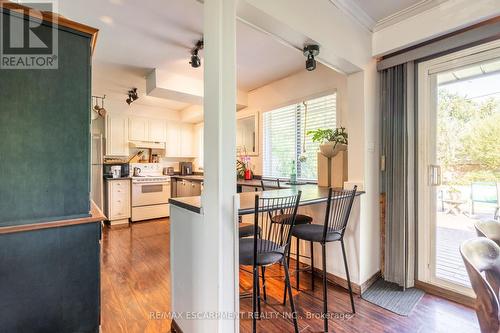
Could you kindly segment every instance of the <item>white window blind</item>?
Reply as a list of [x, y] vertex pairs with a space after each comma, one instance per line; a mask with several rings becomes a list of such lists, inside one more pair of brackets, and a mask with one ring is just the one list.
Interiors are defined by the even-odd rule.
[[[310, 135], [303, 135], [308, 131], [320, 128], [336, 128], [336, 93], [325, 96], [305, 101], [304, 103], [294, 104], [264, 113], [263, 118], [263, 173], [264, 177], [282, 178], [288, 178], [292, 170], [293, 161], [296, 162], [297, 178], [305, 180], [317, 180], [317, 152], [320, 144], [312, 142]], [[305, 157], [305, 161], [300, 161], [300, 156]]]

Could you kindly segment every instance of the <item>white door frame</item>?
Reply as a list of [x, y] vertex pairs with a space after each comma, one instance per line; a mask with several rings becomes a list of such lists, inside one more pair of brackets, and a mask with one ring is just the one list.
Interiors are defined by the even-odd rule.
[[436, 251], [435, 243], [436, 217], [436, 192], [430, 190], [430, 166], [437, 163], [432, 158], [435, 154], [436, 132], [430, 130], [436, 126], [432, 118], [436, 114], [437, 96], [437, 74], [444, 71], [477, 63], [486, 62], [492, 59], [500, 57], [500, 41], [497, 40], [427, 61], [418, 64], [418, 131], [418, 144], [417, 148], [418, 168], [418, 224], [418, 246], [417, 280], [432, 284], [455, 292], [474, 297], [472, 289], [452, 283], [436, 277], [435, 257]]

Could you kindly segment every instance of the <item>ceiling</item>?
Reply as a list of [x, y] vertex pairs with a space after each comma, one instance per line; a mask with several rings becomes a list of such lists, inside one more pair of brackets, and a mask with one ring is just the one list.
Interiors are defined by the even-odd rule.
[[[203, 79], [203, 68], [193, 69], [189, 64], [189, 52], [196, 41], [202, 36], [203, 26], [203, 11], [202, 4], [195, 0], [144, 0], [139, 2], [130, 0], [74, 0], [70, 1], [59, 1], [59, 14], [71, 19], [98, 28], [99, 34], [94, 57], [94, 93], [121, 93], [124, 97], [127, 90], [134, 86], [138, 86], [140, 91], [140, 81], [155, 68], [165, 70], [177, 74], [199, 79]], [[238, 21], [237, 26], [237, 76], [238, 90], [249, 91], [304, 69], [304, 57], [300, 52], [276, 41], [273, 37], [252, 28]], [[171, 101], [169, 105], [179, 110], [185, 104]], [[203, 63], [203, 50], [200, 55]], [[159, 101], [150, 100], [153, 104]]]
[[370, 17], [376, 22], [381, 20], [402, 10], [419, 3], [424, 2], [421, 0], [376, 0], [378, 1], [370, 0], [347, 0], [349, 1], [353, 1]]
[[189, 106], [190, 104], [177, 101], [154, 97], [146, 95], [146, 82], [145, 77], [149, 74], [151, 70], [147, 68], [97, 61], [94, 60], [92, 74], [92, 91], [94, 95], [106, 95], [108, 99], [123, 100], [123, 107], [127, 106], [125, 103], [127, 91], [134, 87], [138, 89], [139, 98], [133, 105], [144, 105], [153, 107], [164, 108], [171, 110], [182, 110]]

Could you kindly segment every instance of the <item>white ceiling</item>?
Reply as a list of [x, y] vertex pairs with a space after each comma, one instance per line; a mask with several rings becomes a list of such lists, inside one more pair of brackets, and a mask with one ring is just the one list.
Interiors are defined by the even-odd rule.
[[346, 0], [349, 1], [353, 1], [369, 16], [376, 22], [380, 21], [380, 20], [396, 13], [400, 11], [416, 4], [422, 2], [422, 0]]
[[150, 73], [150, 69], [139, 67], [98, 61], [94, 60], [92, 74], [92, 91], [94, 95], [106, 95], [108, 99], [123, 100], [123, 107], [128, 105], [125, 103], [127, 91], [134, 87], [138, 89], [139, 99], [133, 105], [142, 105], [173, 110], [181, 110], [189, 106], [189, 104], [177, 101], [164, 99], [146, 95], [146, 82], [145, 77]]
[[[70, 19], [98, 28], [99, 32], [94, 58], [95, 67], [94, 87], [101, 89], [102, 93], [121, 92], [123, 97], [132, 86], [140, 86], [139, 81], [155, 68], [169, 71], [176, 74], [202, 79], [203, 68], [194, 69], [189, 66], [190, 49], [202, 35], [203, 27], [203, 11], [202, 4], [195, 0], [143, 0], [139, 2], [131, 0], [73, 0], [58, 2], [60, 14]], [[237, 72], [238, 90], [249, 91], [304, 69], [304, 57], [300, 52], [278, 42], [274, 38], [237, 21]], [[181, 108], [183, 103], [170, 103], [175, 110]], [[120, 70], [129, 72], [119, 74]], [[203, 50], [200, 54], [203, 62]]]

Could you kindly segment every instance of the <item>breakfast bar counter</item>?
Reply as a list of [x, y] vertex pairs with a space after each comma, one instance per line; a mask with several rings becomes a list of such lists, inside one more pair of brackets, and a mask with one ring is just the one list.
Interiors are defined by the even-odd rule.
[[[290, 188], [273, 190], [261, 192], [247, 192], [239, 193], [240, 201], [239, 215], [253, 214], [255, 209], [255, 195], [265, 198], [288, 196], [297, 194], [299, 190], [302, 191], [300, 206], [304, 206], [326, 202], [328, 197], [328, 187], [324, 187], [312, 184], [308, 184], [304, 185], [289, 185]], [[185, 197], [169, 198], [169, 204], [189, 210], [196, 213], [201, 213], [201, 196], [195, 196], [193, 197]], [[358, 191], [356, 195], [360, 195], [364, 193], [363, 191]]]

